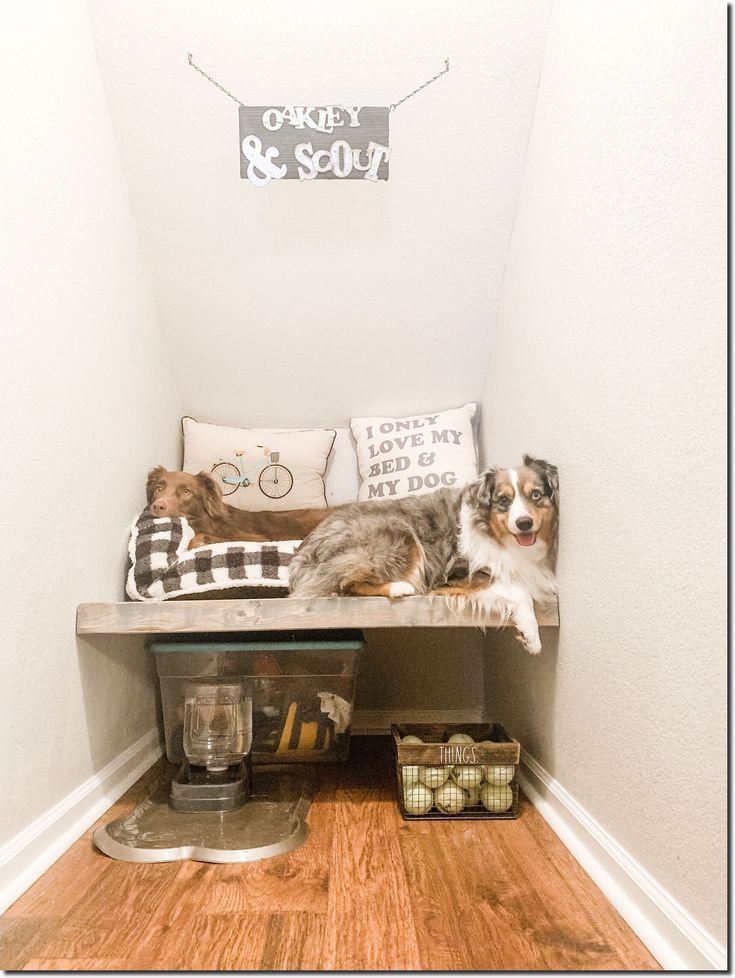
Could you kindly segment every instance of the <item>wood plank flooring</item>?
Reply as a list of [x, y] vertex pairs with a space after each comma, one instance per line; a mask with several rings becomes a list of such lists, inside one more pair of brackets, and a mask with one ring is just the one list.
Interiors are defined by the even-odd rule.
[[[0, 969], [37, 971], [112, 970], [656, 970], [660, 967], [533, 808], [524, 800], [518, 820], [403, 822], [394, 800], [394, 779], [389, 738], [353, 738], [350, 762], [319, 768], [320, 787], [309, 814], [310, 838], [299, 851], [253, 864], [215, 865], [186, 862], [153, 865], [118, 863], [94, 850], [89, 830], [0, 919]], [[138, 782], [101, 820], [103, 824], [135, 807], [166, 767], [162, 761]]]

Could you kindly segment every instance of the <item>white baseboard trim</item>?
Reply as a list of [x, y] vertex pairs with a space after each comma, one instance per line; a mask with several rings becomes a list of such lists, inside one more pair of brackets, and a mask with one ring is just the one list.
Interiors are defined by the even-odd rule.
[[488, 722], [485, 712], [479, 707], [475, 709], [451, 710], [407, 710], [399, 709], [383, 711], [379, 710], [355, 710], [352, 720], [352, 734], [365, 735], [388, 734], [392, 724], [420, 724], [443, 723], [457, 725]]
[[691, 916], [531, 755], [523, 751], [518, 779], [524, 792], [550, 826], [665, 970], [726, 970], [728, 966], [728, 951], [702, 928]]
[[64, 853], [163, 753], [159, 731], [154, 728], [53, 806], [0, 848], [0, 914], [4, 911]]

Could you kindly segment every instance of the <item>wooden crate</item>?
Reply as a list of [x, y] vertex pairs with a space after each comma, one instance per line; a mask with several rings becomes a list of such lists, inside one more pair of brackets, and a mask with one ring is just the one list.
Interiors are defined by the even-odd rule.
[[[396, 766], [398, 803], [403, 818], [407, 820], [418, 819], [505, 819], [517, 817], [519, 805], [517, 770], [520, 758], [520, 744], [506, 732], [499, 723], [454, 725], [446, 724], [395, 724], [391, 726]], [[458, 766], [511, 766], [516, 769], [508, 785], [513, 799], [507, 810], [497, 812], [489, 811], [481, 804], [466, 807], [459, 813], [445, 813], [434, 807], [424, 814], [412, 814], [405, 809], [403, 767], [448, 767], [452, 769]], [[471, 744], [447, 744], [448, 737], [457, 733], [469, 734], [475, 742]], [[402, 737], [413, 735], [422, 739], [422, 744], [403, 744]], [[480, 741], [490, 741], [487, 745], [480, 746]]]

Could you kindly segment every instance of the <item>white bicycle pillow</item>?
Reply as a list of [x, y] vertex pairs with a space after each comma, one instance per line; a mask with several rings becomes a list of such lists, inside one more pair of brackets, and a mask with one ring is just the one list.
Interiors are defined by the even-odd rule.
[[231, 427], [198, 422], [185, 416], [182, 420], [184, 440], [184, 471], [194, 473], [204, 470], [211, 472], [219, 482], [226, 502], [240, 509], [254, 511], [278, 511], [306, 508], [325, 508], [327, 504], [323, 477], [336, 434], [333, 429], [275, 429]]

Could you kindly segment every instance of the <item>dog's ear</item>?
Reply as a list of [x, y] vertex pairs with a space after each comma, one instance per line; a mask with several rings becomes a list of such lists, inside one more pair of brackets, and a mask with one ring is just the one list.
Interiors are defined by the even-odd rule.
[[478, 480], [470, 484], [467, 488], [467, 497], [471, 505], [478, 507], [482, 507], [489, 508], [490, 506], [495, 487], [495, 483], [497, 474], [497, 469], [493, 468], [483, 472]]
[[146, 490], [147, 501], [149, 505], [152, 500], [154, 490], [157, 483], [167, 470], [164, 466], [160, 465], [149, 471], [147, 479]]
[[558, 507], [559, 483], [557, 467], [545, 460], [541, 459], [536, 459], [528, 455], [523, 455], [523, 464], [532, 469], [539, 474], [544, 483], [546, 492], [550, 497], [554, 505]]
[[226, 511], [222, 496], [222, 490], [218, 480], [213, 477], [209, 472], [202, 470], [195, 477], [203, 491], [203, 503], [206, 511], [209, 516], [214, 517], [225, 515]]

